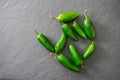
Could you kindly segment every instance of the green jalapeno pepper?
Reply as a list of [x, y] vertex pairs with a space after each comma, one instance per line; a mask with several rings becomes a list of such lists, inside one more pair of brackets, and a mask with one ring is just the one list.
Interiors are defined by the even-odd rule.
[[73, 71], [78, 72], [80, 71], [78, 67], [74, 64], [70, 58], [63, 54], [58, 54], [60, 55], [56, 55], [58, 56], [56, 57], [58, 62], [60, 63], [65, 67]]
[[67, 36], [71, 39], [77, 41], [78, 39], [74, 33], [71, 27], [67, 24], [63, 24], [62, 26], [62, 30], [65, 34]]
[[52, 52], [54, 52], [54, 46], [52, 44], [45, 35], [41, 34], [39, 34], [36, 30], [35, 32], [37, 36], [38, 41], [49, 51]]
[[93, 40], [88, 46], [85, 52], [83, 53], [82, 58], [85, 59], [86, 59], [92, 55], [95, 49], [95, 44]]
[[55, 47], [55, 52], [57, 53], [62, 51], [66, 42], [66, 36], [63, 32], [60, 38], [56, 44]]
[[74, 31], [75, 30], [78, 35], [85, 39], [87, 39], [87, 37], [83, 30], [81, 28], [79, 24], [75, 21], [74, 20], [73, 27]]
[[93, 22], [92, 21], [87, 15], [87, 13], [86, 15], [87, 9], [84, 10], [84, 15], [85, 19], [84, 19], [82, 24], [83, 26], [83, 28], [86, 34], [90, 40], [94, 40], [94, 39], [96, 35], [96, 34]]
[[82, 68], [86, 68], [85, 64], [84, 66], [84, 62], [82, 58], [82, 57], [75, 46], [71, 44], [69, 46], [69, 51], [72, 58], [72, 59], [77, 66], [81, 66]]
[[79, 13], [77, 12], [63, 12], [61, 13], [56, 17], [50, 15], [50, 17], [55, 19], [59, 21], [60, 22], [61, 22], [65, 23], [70, 22], [76, 19], [79, 15]]

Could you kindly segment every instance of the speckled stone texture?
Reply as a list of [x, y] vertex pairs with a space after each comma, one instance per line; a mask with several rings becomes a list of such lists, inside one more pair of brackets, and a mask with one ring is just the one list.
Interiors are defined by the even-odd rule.
[[[120, 80], [120, 0], [0, 0], [0, 80]], [[95, 54], [85, 61], [86, 66], [87, 64], [87, 68], [88, 69], [84, 70], [81, 69], [81, 73], [76, 73], [69, 70], [60, 65], [53, 57], [54, 56], [50, 56], [48, 51], [42, 47], [36, 39], [36, 34], [35, 36], [34, 30], [38, 30], [36, 31], [43, 33], [50, 39], [53, 44], [55, 44], [59, 38], [62, 32], [61, 29], [61, 24], [56, 21], [57, 20], [51, 19], [49, 18], [49, 14], [57, 16], [60, 12], [65, 11], [76, 11], [80, 13], [81, 15], [78, 20], [80, 24], [83, 19], [83, 12], [86, 7], [88, 10], [87, 14], [93, 21], [95, 25], [97, 36], [95, 40], [96, 46]], [[90, 42], [89, 40], [84, 40], [79, 37], [79, 41], [77, 42], [76, 42], [69, 39], [68, 38], [66, 46], [62, 53], [63, 53], [69, 56], [68, 50], [68, 46], [70, 43], [75, 44], [81, 53], [82, 54], [85, 49]]]

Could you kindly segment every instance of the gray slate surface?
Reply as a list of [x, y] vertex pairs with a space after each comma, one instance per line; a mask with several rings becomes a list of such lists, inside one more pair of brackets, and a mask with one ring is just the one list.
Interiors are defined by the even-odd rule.
[[[120, 80], [120, 25], [120, 0], [0, 0], [0, 80]], [[36, 31], [43, 33], [51, 40], [54, 45], [59, 38], [62, 32], [61, 29], [61, 25], [56, 21], [48, 17], [49, 14], [56, 15], [63, 11], [78, 11], [81, 15], [82, 16], [78, 19], [79, 23], [83, 18], [83, 12], [85, 8], [87, 8], [89, 17], [92, 19], [95, 25], [97, 36], [95, 40], [96, 45], [96, 49], [94, 55], [92, 55], [89, 59], [85, 61], [85, 64], [89, 67], [85, 70], [81, 70], [81, 73], [77, 73], [70, 71], [59, 64], [53, 57], [49, 55], [49, 52], [40, 45], [36, 39], [36, 34], [35, 36], [34, 30], [38, 30]], [[63, 52], [64, 53], [69, 56], [67, 48], [69, 43], [75, 44], [81, 53], [82, 53], [90, 42], [90, 41], [79, 38], [79, 41], [77, 42], [68, 39], [67, 44]]]

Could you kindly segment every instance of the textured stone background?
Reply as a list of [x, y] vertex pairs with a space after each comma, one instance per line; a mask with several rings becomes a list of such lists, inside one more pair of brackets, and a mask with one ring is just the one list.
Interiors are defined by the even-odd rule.
[[[0, 80], [120, 80], [120, 41], [120, 0], [0, 0]], [[38, 30], [36, 31], [43, 33], [51, 40], [54, 45], [59, 38], [62, 32], [61, 29], [61, 25], [56, 21], [48, 17], [49, 14], [56, 15], [63, 11], [78, 11], [81, 15], [82, 16], [78, 19], [79, 23], [83, 18], [83, 12], [86, 7], [88, 10], [88, 16], [93, 20], [97, 32], [97, 36], [95, 40], [96, 45], [96, 49], [94, 55], [92, 55], [89, 59], [85, 61], [85, 64], [89, 67], [85, 70], [81, 70], [81, 73], [76, 73], [68, 70], [60, 65], [53, 57], [49, 55], [48, 51], [41, 46], [36, 39], [36, 34], [35, 36], [34, 30]], [[67, 56], [68, 54], [68, 50], [67, 50], [69, 42], [70, 43], [74, 43], [77, 47], [81, 53], [82, 53], [90, 42], [90, 41], [86, 40], [86, 41], [82, 39], [79, 37], [79, 41], [77, 42], [68, 39], [67, 44], [64, 50], [63, 51]]]

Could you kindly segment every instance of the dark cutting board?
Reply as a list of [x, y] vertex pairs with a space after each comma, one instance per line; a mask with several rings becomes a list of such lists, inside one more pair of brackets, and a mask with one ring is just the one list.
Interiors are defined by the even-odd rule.
[[[0, 80], [120, 80], [120, 0], [0, 0]], [[34, 30], [37, 30], [39, 32], [43, 33], [51, 40], [54, 45], [59, 38], [62, 32], [61, 29], [61, 24], [56, 21], [57, 20], [51, 19], [49, 18], [49, 14], [57, 16], [60, 12], [67, 11], [75, 11], [79, 12], [81, 16], [80, 16], [78, 20], [80, 24], [83, 19], [83, 12], [86, 7], [88, 10], [87, 14], [93, 21], [96, 29], [97, 35], [96, 39], [95, 40], [96, 45], [96, 49], [94, 53], [89, 59], [85, 60], [85, 63], [87, 67], [86, 71], [81, 69], [81, 73], [76, 73], [69, 70], [60, 65], [53, 57], [49, 55], [49, 52], [40, 45], [36, 39], [36, 34], [35, 36]], [[68, 38], [66, 46], [62, 53], [68, 55], [69, 57], [68, 48], [68, 44], [72, 43], [76, 45], [80, 52], [82, 54], [85, 49], [90, 42], [89, 40], [84, 40], [79, 37], [79, 40], [80, 41], [76, 42], [69, 39]]]

